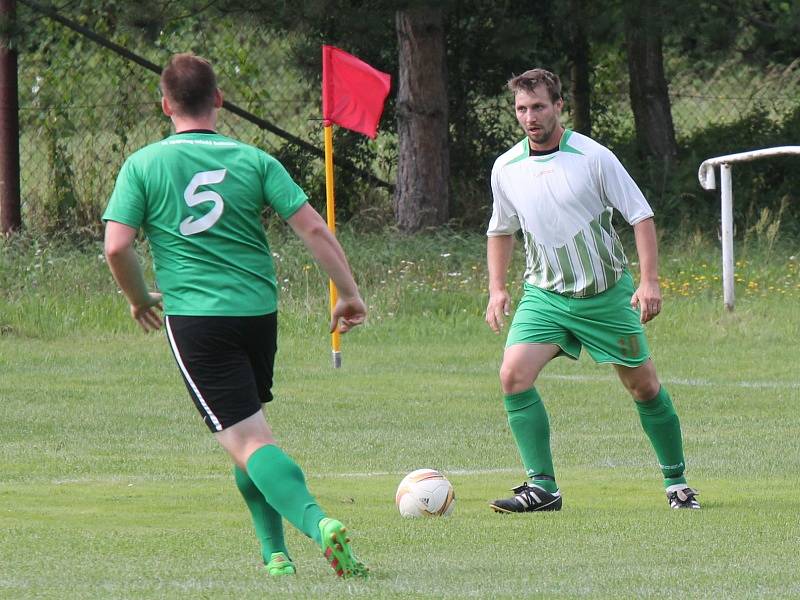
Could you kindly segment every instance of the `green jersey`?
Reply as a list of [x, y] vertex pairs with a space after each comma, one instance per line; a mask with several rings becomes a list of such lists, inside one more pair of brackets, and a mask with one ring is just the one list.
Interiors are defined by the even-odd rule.
[[208, 316], [253, 316], [277, 311], [277, 285], [273, 261], [261, 220], [262, 209], [270, 205], [282, 219], [288, 219], [307, 201], [307, 197], [278, 161], [263, 151], [225, 136], [210, 132], [187, 132], [174, 135], [138, 150], [125, 161], [103, 217], [144, 231], [150, 243], [158, 286], [164, 297], [164, 311], [169, 315]]

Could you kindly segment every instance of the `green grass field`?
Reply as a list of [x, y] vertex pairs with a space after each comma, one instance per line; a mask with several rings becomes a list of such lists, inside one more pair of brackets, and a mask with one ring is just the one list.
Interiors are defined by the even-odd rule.
[[[631, 402], [607, 367], [559, 359], [547, 367], [538, 385], [550, 414], [556, 467], [565, 502], [560, 514], [496, 515], [486, 505], [524, 479], [504, 414], [496, 375], [504, 339], [489, 332], [480, 315], [486, 297], [481, 237], [445, 236], [425, 239], [342, 236], [372, 309], [371, 322], [343, 339], [344, 368], [331, 369], [322, 282], [308, 259], [287, 239], [273, 245], [285, 290], [274, 403], [266, 409], [279, 441], [305, 469], [310, 486], [325, 510], [348, 524], [357, 553], [372, 567], [369, 581], [338, 581], [311, 542], [289, 529], [288, 540], [299, 570], [297, 577], [272, 581], [259, 570], [257, 544], [225, 458], [191, 405], [162, 335], [141, 335], [127, 318], [95, 245], [78, 250], [45, 243], [0, 243], [0, 599], [154, 598], [420, 598], [799, 597], [800, 579], [797, 545], [800, 534], [800, 377], [797, 245], [739, 248], [737, 307], [732, 314], [722, 310], [717, 249], [701, 243], [666, 244], [661, 256], [666, 310], [647, 328], [656, 363], [682, 418], [691, 484], [701, 490], [702, 511], [669, 511], [655, 463]], [[422, 467], [440, 468], [456, 486], [455, 513], [447, 519], [402, 520], [394, 506], [394, 490], [405, 472]]]

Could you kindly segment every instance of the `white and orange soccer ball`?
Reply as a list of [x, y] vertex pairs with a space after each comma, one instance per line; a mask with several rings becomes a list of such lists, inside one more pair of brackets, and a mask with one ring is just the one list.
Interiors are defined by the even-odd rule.
[[418, 469], [406, 475], [398, 486], [395, 499], [398, 510], [403, 517], [442, 516], [449, 516], [455, 508], [455, 498], [453, 486], [440, 472], [434, 469]]

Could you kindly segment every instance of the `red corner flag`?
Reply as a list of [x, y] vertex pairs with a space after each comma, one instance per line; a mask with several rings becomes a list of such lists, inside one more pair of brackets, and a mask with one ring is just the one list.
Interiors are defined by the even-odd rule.
[[333, 46], [323, 45], [323, 72], [322, 95], [323, 119], [326, 123], [334, 123], [342, 127], [356, 131], [374, 139], [377, 133], [377, 128], [390, 87], [390, 75], [377, 70], [354, 56]]

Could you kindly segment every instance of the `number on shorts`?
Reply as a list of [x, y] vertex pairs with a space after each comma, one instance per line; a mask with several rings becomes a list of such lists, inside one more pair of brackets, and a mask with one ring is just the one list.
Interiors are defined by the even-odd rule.
[[189, 207], [193, 207], [204, 202], [213, 202], [215, 206], [207, 213], [198, 219], [190, 216], [183, 220], [179, 227], [181, 234], [188, 236], [208, 230], [219, 220], [223, 212], [224, 202], [221, 196], [216, 192], [209, 190], [197, 192], [198, 188], [204, 185], [218, 184], [224, 180], [226, 173], [226, 169], [206, 171], [195, 174], [184, 191], [184, 200]]
[[634, 335], [627, 337], [621, 337], [618, 339], [618, 343], [622, 352], [623, 356], [630, 357], [638, 357], [641, 349], [640, 346], [638, 336]]

